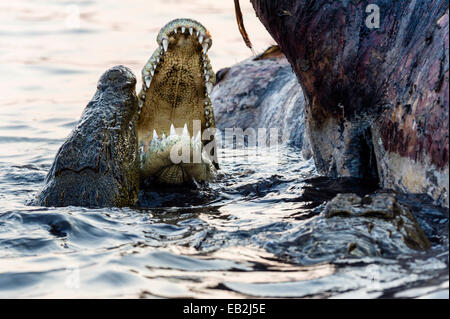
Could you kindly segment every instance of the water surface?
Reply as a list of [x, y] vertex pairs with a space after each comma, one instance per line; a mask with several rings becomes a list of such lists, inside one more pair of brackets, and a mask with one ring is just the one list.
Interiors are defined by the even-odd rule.
[[[376, 188], [361, 181], [318, 179], [312, 160], [304, 160], [296, 147], [281, 146], [279, 151], [257, 162], [247, 160], [243, 154], [227, 149], [222, 153], [220, 178], [217, 183], [192, 189], [162, 190], [141, 194], [139, 207], [119, 209], [53, 208], [34, 207], [26, 205], [41, 185], [59, 147], [76, 123], [83, 109], [94, 93], [99, 76], [109, 67], [120, 63], [129, 66], [136, 75], [156, 47], [155, 37], [160, 27], [173, 18], [187, 17], [199, 20], [210, 30], [214, 40], [210, 56], [215, 70], [238, 62], [251, 54], [241, 39], [235, 23], [232, 1], [189, 0], [113, 1], [33, 1], [20, 0], [0, 3], [0, 260], [0, 297], [14, 298], [19, 297], [119, 297], [171, 298], [176, 297], [220, 298], [265, 297], [361, 297], [365, 298], [400, 297], [448, 298], [448, 211], [433, 207], [426, 198], [400, 195], [400, 200], [411, 209], [433, 244], [428, 252], [415, 251], [397, 241], [378, 241], [365, 233], [359, 221], [349, 224], [325, 218], [323, 212], [326, 202], [339, 192], [372, 193]], [[247, 2], [242, 2], [246, 26], [258, 52], [273, 42]], [[358, 241], [364, 249], [348, 254], [345, 248], [350, 241]], [[390, 249], [380, 256], [370, 252], [388, 243]]]

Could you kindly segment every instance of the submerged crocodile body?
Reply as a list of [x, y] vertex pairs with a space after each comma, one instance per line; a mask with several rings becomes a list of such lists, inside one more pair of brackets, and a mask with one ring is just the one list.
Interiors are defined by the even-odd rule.
[[215, 76], [206, 53], [213, 43], [208, 32], [199, 22], [188, 19], [177, 19], [163, 27], [157, 37], [158, 47], [142, 70], [142, 89], [137, 98], [135, 90], [136, 79], [131, 70], [123, 66], [116, 66], [106, 71], [99, 80], [96, 93], [85, 109], [78, 124], [58, 152], [42, 188], [33, 201], [33, 205], [50, 206], [85, 206], [89, 207], [114, 206], [133, 206], [137, 201], [140, 184], [149, 183], [182, 184], [193, 181], [208, 181], [212, 179], [218, 166], [214, 138], [215, 120], [209, 95], [215, 82]]

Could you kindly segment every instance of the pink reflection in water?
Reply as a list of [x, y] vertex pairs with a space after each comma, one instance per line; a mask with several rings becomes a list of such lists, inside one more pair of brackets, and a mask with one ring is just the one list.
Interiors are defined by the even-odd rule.
[[[123, 64], [129, 67], [138, 75], [142, 67], [156, 47], [156, 35], [160, 28], [169, 21], [175, 18], [186, 17], [198, 20], [209, 29], [213, 37], [213, 46], [209, 53], [215, 70], [237, 63], [251, 55], [241, 38], [234, 17], [233, 1], [225, 0], [151, 0], [117, 1], [117, 0], [62, 3], [51, 1], [17, 0], [13, 2], [1, 2], [0, 7], [0, 80], [2, 84], [1, 107], [16, 101], [21, 105], [27, 97], [36, 100], [52, 98], [72, 109], [71, 102], [79, 115], [80, 102], [89, 100], [95, 89], [95, 84], [99, 76], [106, 68], [118, 64]], [[250, 3], [243, 1], [242, 7], [248, 31], [257, 50], [264, 50], [273, 41], [255, 15]]]

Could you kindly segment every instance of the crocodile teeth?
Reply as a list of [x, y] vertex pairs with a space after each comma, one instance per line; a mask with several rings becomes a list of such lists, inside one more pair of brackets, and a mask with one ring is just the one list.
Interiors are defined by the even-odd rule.
[[168, 48], [168, 40], [169, 39], [165, 38], [162, 40], [162, 44], [163, 46], [164, 52], [167, 52]]
[[210, 95], [212, 91], [213, 87], [212, 83], [208, 82], [206, 84], [207, 93]]
[[206, 126], [207, 128], [211, 125], [210, 124], [209, 122], [206, 122]]
[[197, 37], [199, 37], [200, 33], [200, 31], [197, 31], [196, 34]]
[[174, 136], [177, 135], [176, 131], [173, 124], [171, 124], [170, 129], [170, 136]]
[[209, 110], [207, 108], [205, 111], [206, 116], [207, 115], [209, 115]]
[[153, 70], [155, 69], [151, 69], [150, 72], [153, 77], [155, 71]]
[[176, 35], [177, 33], [177, 29], [176, 27], [173, 31]]
[[159, 63], [160, 61], [160, 56], [157, 56], [156, 58], [156, 62]]
[[198, 39], [200, 44], [202, 44], [204, 39], [204, 38], [203, 34], [201, 34]]
[[189, 32], [192, 37], [193, 33], [193, 28], [191, 27], [190, 26], [189, 31]]
[[153, 137], [151, 141], [149, 141], [149, 147], [153, 148], [157, 148], [159, 145], [161, 141], [159, 140], [158, 139], [158, 135], [157, 137], [156, 132], [154, 129], [153, 136]]
[[147, 88], [149, 88], [151, 83], [151, 79], [153, 79], [149, 76], [148, 76], [146, 77], [145, 78], [145, 83]]
[[202, 44], [203, 49], [202, 53], [203, 52], [205, 55], [208, 49], [208, 45], [206, 42]]
[[187, 29], [183, 26], [181, 29], [181, 33], [183, 33], [184, 34], [186, 30]]
[[165, 140], [166, 138], [166, 136], [164, 132], [163, 132], [162, 136], [162, 140]]
[[210, 78], [210, 75], [208, 74], [206, 74], [205, 77], [206, 82], [208, 82]]

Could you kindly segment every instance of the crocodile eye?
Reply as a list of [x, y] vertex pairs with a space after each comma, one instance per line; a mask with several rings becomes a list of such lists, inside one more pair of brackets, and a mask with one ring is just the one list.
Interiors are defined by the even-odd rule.
[[129, 89], [136, 84], [136, 79], [131, 70], [123, 66], [118, 65], [106, 71], [101, 77], [97, 85], [97, 89], [103, 91], [109, 87], [115, 89], [119, 89], [124, 88]]
[[130, 89], [134, 88], [134, 87], [136, 83], [135, 79], [134, 81], [127, 81], [121, 86], [125, 89]]
[[107, 84], [100, 82], [97, 84], [97, 90], [102, 91], [104, 91], [108, 86]]

